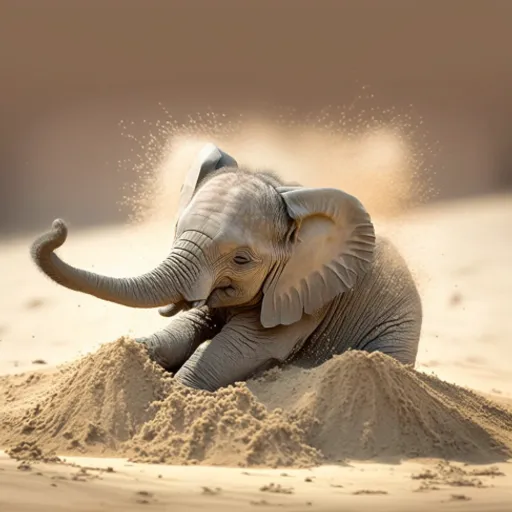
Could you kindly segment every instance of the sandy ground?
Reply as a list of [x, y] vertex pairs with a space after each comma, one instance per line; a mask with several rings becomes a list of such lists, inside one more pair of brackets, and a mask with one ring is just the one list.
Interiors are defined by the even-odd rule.
[[[507, 476], [479, 477], [483, 487], [456, 487], [449, 485], [439, 485], [437, 490], [419, 490], [424, 479], [420, 478], [431, 464], [407, 462], [397, 466], [357, 463], [347, 467], [325, 466], [309, 470], [250, 470], [204, 467], [185, 467], [133, 464], [117, 459], [99, 459], [71, 458], [67, 460], [92, 469], [83, 470], [79, 467], [37, 464], [30, 470], [19, 470], [16, 461], [2, 457], [0, 461], [0, 505], [4, 511], [27, 511], [32, 510], [63, 511], [138, 510], [149, 504], [149, 510], [187, 510], [238, 511], [255, 510], [326, 511], [343, 511], [379, 510], [383, 512], [423, 510], [509, 511], [512, 500], [512, 482], [509, 465], [496, 465], [499, 471], [507, 471]], [[280, 487], [281, 493], [264, 490], [272, 483]]]
[[[263, 509], [319, 510], [363, 510], [377, 507], [381, 510], [465, 510], [508, 511], [512, 509], [512, 464], [498, 464], [494, 470], [478, 476], [479, 482], [461, 486], [445, 479], [436, 483], [429, 477], [413, 478], [438, 464], [433, 460], [410, 461], [399, 464], [350, 463], [346, 466], [321, 467], [310, 470], [245, 470], [238, 468], [181, 467], [133, 464], [121, 459], [65, 459], [90, 468], [110, 468], [114, 471], [84, 470], [68, 464], [33, 463], [30, 468], [19, 468], [20, 463], [2, 454], [0, 460], [0, 510], [12, 511], [47, 510], [137, 510], [145, 504], [156, 510], [187, 510], [191, 509], [230, 510]], [[512, 360], [507, 355], [512, 336], [510, 297], [512, 290], [512, 240], [507, 234], [512, 223], [512, 198], [501, 196], [428, 207], [391, 221], [377, 223], [377, 227], [397, 243], [413, 268], [424, 302], [424, 324], [418, 359], [418, 369], [481, 392], [508, 407], [512, 406]], [[125, 334], [138, 335], [160, 328], [164, 320], [155, 311], [132, 310], [73, 293], [55, 285], [38, 273], [28, 258], [29, 239], [12, 239], [1, 244], [0, 376], [37, 370], [47, 372], [54, 366], [73, 359]], [[128, 275], [150, 268], [168, 251], [171, 238], [160, 224], [150, 227], [105, 228], [93, 231], [74, 232], [71, 226], [68, 242], [60, 252], [64, 259], [76, 265], [112, 275]], [[272, 482], [293, 490], [289, 493], [260, 490]], [[426, 481], [428, 489], [415, 493]], [[475, 469], [465, 465], [463, 471], [469, 472]]]

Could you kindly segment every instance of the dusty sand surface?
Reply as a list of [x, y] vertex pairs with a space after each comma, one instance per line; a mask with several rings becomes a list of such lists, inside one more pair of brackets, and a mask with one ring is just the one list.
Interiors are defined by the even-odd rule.
[[437, 466], [434, 462], [406, 462], [399, 465], [352, 463], [348, 467], [322, 466], [311, 470], [299, 469], [248, 469], [133, 464], [123, 459], [106, 459], [68, 458], [68, 465], [39, 463], [20, 468], [20, 463], [1, 455], [0, 460], [1, 484], [0, 505], [6, 511], [26, 511], [30, 510], [65, 511], [144, 510], [147, 504], [149, 510], [178, 510], [247, 511], [252, 510], [339, 511], [381, 510], [385, 512], [419, 510], [509, 511], [512, 498], [510, 466], [500, 464], [487, 471], [479, 471], [482, 475], [461, 475], [455, 464]]
[[[2, 301], [0, 327], [0, 446], [9, 451], [0, 457], [0, 510], [136, 510], [146, 504], [155, 509], [251, 510], [255, 508], [301, 510], [396, 510], [510, 510], [512, 503], [512, 466], [509, 461], [512, 447], [512, 361], [506, 354], [512, 338], [510, 311], [512, 240], [506, 236], [512, 222], [512, 197], [493, 197], [419, 209], [416, 213], [377, 223], [378, 229], [393, 238], [411, 264], [423, 297], [425, 318], [416, 371], [408, 370], [381, 355], [346, 354], [309, 373], [295, 369], [269, 373], [264, 379], [211, 395], [181, 388], [147, 360], [143, 351], [128, 338], [159, 328], [164, 321], [155, 310], [137, 311], [102, 302], [62, 289], [40, 276], [28, 258], [28, 239], [5, 241], [0, 252]], [[171, 236], [159, 237], [160, 225], [72, 232], [60, 253], [71, 263], [114, 275], [132, 274], [154, 265], [167, 250]]]

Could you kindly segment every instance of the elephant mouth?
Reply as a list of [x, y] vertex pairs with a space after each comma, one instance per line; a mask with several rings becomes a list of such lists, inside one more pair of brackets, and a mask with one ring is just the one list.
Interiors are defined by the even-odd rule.
[[177, 303], [167, 305], [159, 308], [158, 311], [161, 316], [166, 317], [171, 317], [183, 311], [187, 311], [194, 308], [198, 308], [202, 307], [207, 304], [207, 298], [202, 300], [190, 301], [183, 300]]
[[171, 317], [182, 311], [186, 311], [191, 309], [203, 307], [205, 305], [212, 308], [221, 306], [223, 302], [236, 296], [236, 290], [232, 285], [222, 281], [218, 286], [213, 289], [206, 299], [194, 300], [190, 300], [184, 299], [177, 303], [168, 305], [158, 309], [160, 315], [166, 317]]
[[227, 302], [231, 302], [237, 295], [237, 291], [235, 287], [230, 283], [222, 283], [213, 289], [208, 298], [206, 299], [205, 304], [211, 307], [219, 307], [223, 304]]

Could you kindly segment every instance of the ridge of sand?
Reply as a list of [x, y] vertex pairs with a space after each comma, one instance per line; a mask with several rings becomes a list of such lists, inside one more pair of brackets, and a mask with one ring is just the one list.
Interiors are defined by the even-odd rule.
[[[324, 462], [335, 462], [346, 458], [359, 459], [434, 457], [475, 462], [505, 461], [512, 453], [512, 413], [481, 396], [406, 367], [381, 353], [347, 352], [310, 371], [294, 367], [269, 372], [257, 380], [223, 389], [213, 394], [183, 387], [148, 359], [144, 347], [127, 338], [122, 339], [102, 345], [98, 351], [62, 368], [52, 377], [2, 378], [0, 391], [12, 397], [0, 410], [0, 445], [9, 448], [12, 456], [44, 458], [53, 451], [65, 454], [124, 454], [136, 460], [163, 463], [244, 466], [309, 466]], [[23, 381], [29, 389], [33, 380], [46, 381], [46, 393], [22, 393]]]
[[416, 371], [379, 352], [369, 354], [358, 351], [351, 351], [331, 359], [319, 367], [309, 370], [291, 367], [278, 374], [270, 375], [249, 383], [250, 388], [269, 409], [283, 406], [291, 417], [309, 425], [307, 432], [309, 442], [323, 453], [327, 460], [356, 459], [434, 457], [475, 462], [495, 458], [508, 457], [512, 452], [512, 414], [504, 408], [473, 392]]
[[[19, 441], [35, 440], [47, 450], [59, 450], [66, 453], [107, 452], [118, 447], [120, 443], [131, 438], [151, 415], [150, 404], [164, 397], [170, 381], [170, 376], [148, 359], [143, 347], [124, 337], [114, 342], [105, 344], [97, 351], [61, 368], [54, 376], [54, 381], [47, 384], [47, 394], [21, 396], [0, 409], [1, 443], [12, 445]], [[4, 388], [13, 378], [3, 377]], [[32, 381], [29, 376], [25, 384], [30, 385]], [[7, 393], [12, 393], [8, 386]]]
[[137, 461], [168, 462], [173, 464], [196, 463], [212, 465], [238, 466], [310, 466], [320, 461], [321, 457], [316, 449], [308, 445], [304, 430], [279, 410], [269, 412], [243, 384], [220, 390], [214, 394], [192, 390], [176, 384], [166, 399], [155, 406], [158, 410], [154, 418], [145, 424], [126, 447], [135, 451]]

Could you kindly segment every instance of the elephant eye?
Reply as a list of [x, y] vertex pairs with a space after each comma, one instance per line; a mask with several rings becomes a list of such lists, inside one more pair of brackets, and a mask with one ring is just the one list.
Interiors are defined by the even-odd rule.
[[244, 265], [249, 263], [252, 261], [250, 257], [248, 255], [244, 254], [238, 254], [234, 257], [233, 261], [238, 265]]

